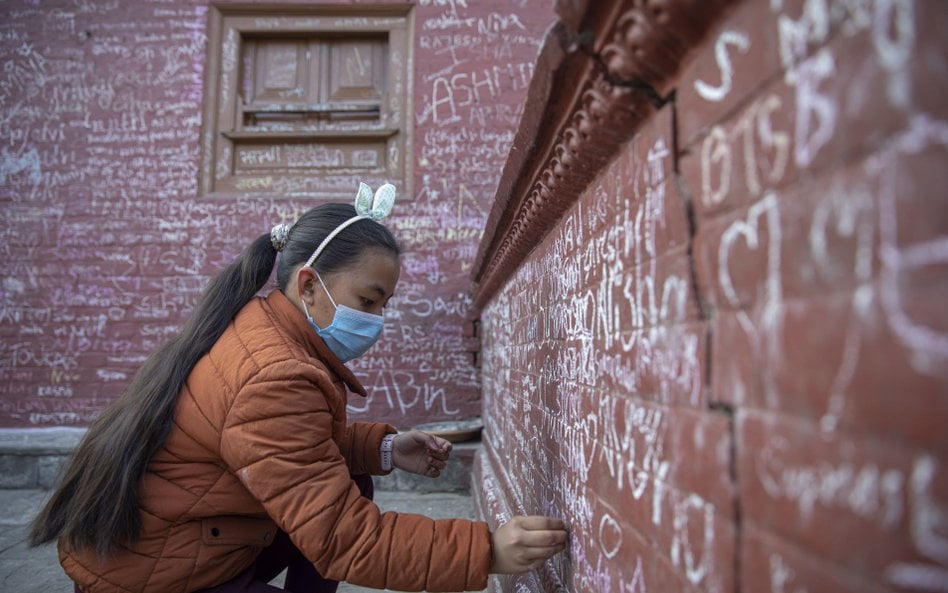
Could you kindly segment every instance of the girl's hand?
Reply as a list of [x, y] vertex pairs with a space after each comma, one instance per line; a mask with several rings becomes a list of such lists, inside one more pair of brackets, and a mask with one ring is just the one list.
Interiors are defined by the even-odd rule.
[[400, 433], [394, 439], [392, 449], [392, 462], [394, 467], [413, 473], [430, 477], [438, 477], [445, 467], [453, 445], [444, 439], [416, 430]]
[[512, 574], [523, 573], [539, 566], [548, 559], [565, 548], [567, 536], [564, 523], [560, 520], [542, 516], [516, 516], [493, 532], [491, 537], [493, 553], [491, 573]]

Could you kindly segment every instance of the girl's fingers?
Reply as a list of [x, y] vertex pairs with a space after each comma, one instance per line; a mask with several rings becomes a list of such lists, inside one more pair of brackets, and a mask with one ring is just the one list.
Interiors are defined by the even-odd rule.
[[449, 456], [452, 449], [452, 446], [450, 442], [435, 436], [429, 434], [429, 439], [427, 446], [429, 454], [445, 461]]

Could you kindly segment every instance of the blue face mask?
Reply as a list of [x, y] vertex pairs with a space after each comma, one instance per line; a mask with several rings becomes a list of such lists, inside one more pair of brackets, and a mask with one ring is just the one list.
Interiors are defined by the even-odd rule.
[[307, 307], [303, 305], [304, 312], [311, 325], [333, 353], [343, 362], [347, 362], [362, 355], [377, 341], [381, 334], [384, 320], [382, 316], [364, 312], [342, 305], [337, 305], [329, 293], [324, 283], [317, 273], [317, 278], [336, 310], [331, 324], [325, 328], [318, 327], [312, 318]]

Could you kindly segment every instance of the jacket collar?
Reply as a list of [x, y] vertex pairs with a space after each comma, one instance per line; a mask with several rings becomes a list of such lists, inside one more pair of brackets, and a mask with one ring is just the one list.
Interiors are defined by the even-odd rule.
[[266, 300], [280, 325], [295, 341], [307, 345], [309, 350], [326, 364], [332, 372], [342, 379], [350, 391], [365, 397], [367, 393], [362, 385], [352, 372], [328, 347], [323, 340], [311, 327], [303, 313], [280, 289], [273, 291], [267, 296]]

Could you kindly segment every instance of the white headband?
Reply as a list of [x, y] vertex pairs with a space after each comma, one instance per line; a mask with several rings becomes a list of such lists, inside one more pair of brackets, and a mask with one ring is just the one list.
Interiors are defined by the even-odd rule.
[[305, 263], [305, 267], [310, 267], [333, 238], [350, 225], [360, 220], [369, 219], [379, 222], [389, 214], [394, 204], [396, 189], [394, 185], [387, 183], [381, 186], [373, 193], [370, 186], [361, 182], [355, 200], [355, 207], [357, 215], [347, 220], [341, 224], [328, 235], [324, 239]]

